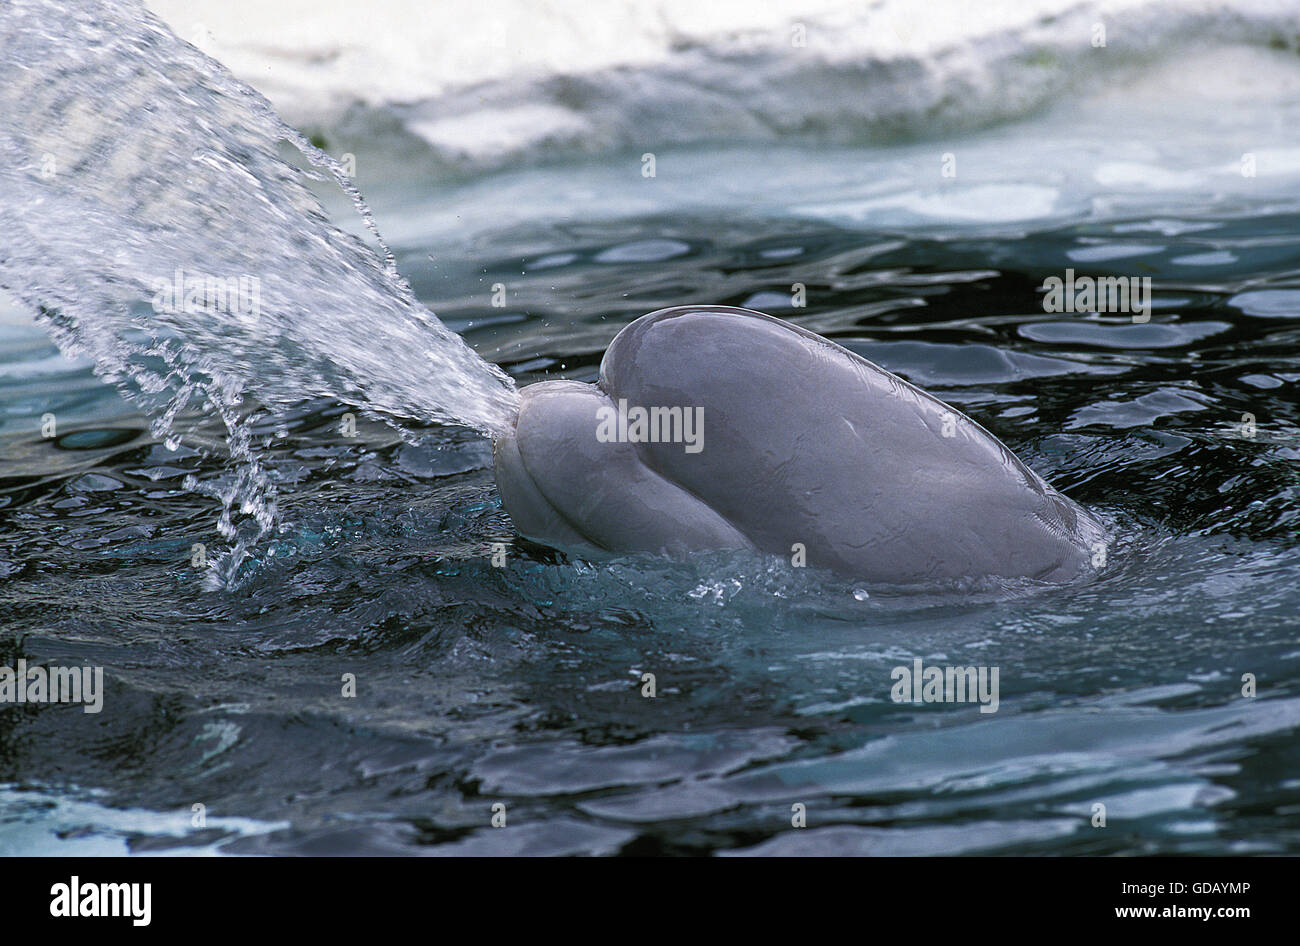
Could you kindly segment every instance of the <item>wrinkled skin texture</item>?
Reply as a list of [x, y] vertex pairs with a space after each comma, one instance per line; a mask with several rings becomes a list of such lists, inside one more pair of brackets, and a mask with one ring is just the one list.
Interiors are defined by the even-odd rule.
[[[525, 387], [515, 430], [494, 443], [495, 470], [503, 504], [526, 538], [588, 558], [628, 552], [682, 553], [695, 549], [750, 549], [790, 557], [797, 542], [805, 547], [807, 564], [873, 582], [906, 584], [994, 576], [1065, 580], [1084, 571], [1103, 530], [1088, 512], [1055, 491], [978, 424], [930, 395], [825, 338], [752, 310], [718, 306], [687, 306], [656, 311], [629, 324], [608, 347], [597, 383], [545, 382]], [[688, 453], [683, 443], [600, 442], [601, 406], [613, 408], [620, 398], [631, 406], [703, 408], [702, 450]]]

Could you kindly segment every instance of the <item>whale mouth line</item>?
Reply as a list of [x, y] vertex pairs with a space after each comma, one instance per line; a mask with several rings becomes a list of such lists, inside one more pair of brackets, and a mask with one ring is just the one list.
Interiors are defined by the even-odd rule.
[[[643, 449], [646, 445], [640, 442], [630, 444], [637, 458], [646, 469], [658, 476], [664, 483], [674, 487], [710, 509], [746, 540], [746, 547], [751, 550], [757, 549], [758, 545], [742, 526], [734, 521], [731, 517], [719, 510], [688, 485], [673, 477], [656, 462], [654, 455], [647, 450]], [[617, 394], [608, 390], [605, 378], [601, 376], [591, 385], [612, 405], [618, 402]], [[724, 310], [728, 307], [707, 307]], [[671, 312], [675, 310], [669, 309], [660, 311]], [[748, 313], [753, 310], [738, 310]], [[754, 311], [753, 315], [763, 315]]]
[[[503, 504], [514, 520], [516, 511], [524, 506], [524, 494], [530, 494], [543, 505], [540, 514], [552, 516], [566, 526], [587, 548], [582, 551], [616, 554], [620, 551], [664, 551], [664, 548], [634, 549], [613, 546], [601, 538], [594, 521], [574, 514], [572, 506], [556, 499], [555, 491], [563, 484], [560, 479], [540, 480], [533, 472], [536, 467], [530, 462], [529, 449], [518, 447], [519, 425], [518, 419], [509, 434], [494, 442], [494, 462], [500, 482], [502, 467], [509, 464], [508, 453], [512, 446], [519, 462], [508, 467], [519, 476], [514, 477], [515, 485], [524, 485], [524, 491], [515, 494], [512, 502], [507, 502], [503, 491]], [[622, 449], [622, 456], [635, 459], [639, 476], [649, 479], [639, 484], [642, 489], [652, 488], [695, 507], [696, 514], [713, 517], [725, 525], [724, 537], [731, 539], [717, 545], [754, 551], [758, 547], [753, 538], [690, 488], [660, 469], [638, 450], [641, 444], [628, 442], [611, 445]], [[544, 382], [532, 387], [540, 391], [550, 385], [563, 385], [572, 390], [585, 389], [583, 393], [595, 393], [608, 406], [614, 399], [602, 385], [565, 381], [561, 382]], [[544, 544], [553, 544], [545, 536], [527, 535], [527, 527], [516, 520], [521, 533]]]
[[[511, 470], [517, 472], [526, 485], [528, 491], [543, 504], [543, 515], [548, 515], [558, 520], [585, 543], [600, 551], [606, 552], [610, 551], [585, 532], [579, 523], [574, 521], [561, 510], [547, 494], [529, 470], [527, 463], [520, 454], [520, 463], [509, 466]], [[496, 471], [499, 485], [502, 479], [501, 472], [505, 461], [504, 454], [512, 448], [518, 454], [517, 439], [518, 417], [509, 429], [493, 440], [493, 464]], [[526, 538], [535, 538], [526, 534], [524, 526], [516, 521], [516, 526]], [[504, 490], [501, 503], [505, 506]]]

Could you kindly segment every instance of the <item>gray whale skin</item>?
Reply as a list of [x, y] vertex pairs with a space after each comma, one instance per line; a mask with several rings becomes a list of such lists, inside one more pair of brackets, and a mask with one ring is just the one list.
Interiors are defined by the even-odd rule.
[[[634, 552], [680, 554], [699, 549], [746, 549], [779, 555], [865, 581], [905, 584], [1000, 576], [1062, 581], [1084, 572], [1104, 531], [1092, 515], [1048, 485], [981, 426], [938, 399], [819, 335], [752, 310], [721, 306], [682, 306], [652, 312], [624, 327], [605, 352], [596, 384], [556, 380], [525, 386], [515, 427], [494, 440], [494, 468], [503, 505], [522, 536], [589, 559]], [[628, 423], [625, 437], [611, 419], [622, 403], [624, 416], [635, 421], [635, 408], [682, 408], [678, 416], [702, 421], [698, 429], [668, 422], [668, 411], [660, 411], [658, 426]], [[680, 442], [641, 442], [654, 433]]]

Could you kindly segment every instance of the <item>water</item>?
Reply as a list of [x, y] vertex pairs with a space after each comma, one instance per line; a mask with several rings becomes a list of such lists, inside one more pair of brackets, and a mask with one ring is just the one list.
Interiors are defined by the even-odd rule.
[[[264, 417], [309, 396], [330, 396], [396, 418], [459, 423], [490, 432], [513, 417], [515, 394], [509, 379], [477, 357], [415, 300], [393, 267], [330, 225], [306, 184], [310, 176], [282, 159], [277, 146], [286, 141], [358, 198], [336, 164], [279, 121], [264, 100], [130, 2], [96, 2], [68, 12], [48, 2], [17, 2], [4, 12], [0, 110], [8, 117], [0, 144], [6, 199], [0, 229], [9, 289], [41, 315], [66, 352], [93, 356], [100, 378], [124, 386], [155, 417], [154, 434], [184, 444], [186, 409], [221, 415], [230, 452], [243, 463], [238, 485], [224, 494], [223, 535], [237, 536], [231, 512], [253, 516], [252, 540], [262, 538], [274, 518], [274, 500], [253, 450], [250, 413]], [[208, 280], [220, 281], [222, 295], [206, 292]], [[244, 542], [226, 570], [242, 562]]]
[[[114, 200], [129, 189], [84, 179], [47, 193], [38, 175], [2, 201], [8, 230], [18, 195], [42, 195], [69, 224], [57, 237], [27, 223], [35, 248], [6, 235], [4, 272], [66, 315], [34, 325], [16, 303], [0, 319], [0, 659], [103, 666], [109, 685], [101, 715], [61, 706], [0, 708], [0, 849], [6, 852], [333, 853], [1295, 853], [1300, 850], [1299, 408], [1300, 206], [1287, 173], [1251, 180], [1221, 170], [1247, 148], [1155, 131], [1098, 149], [1061, 135], [1075, 116], [1056, 112], [961, 139], [956, 182], [922, 180], [948, 146], [904, 143], [835, 150], [700, 148], [671, 153], [647, 192], [634, 155], [508, 171], [431, 192], [419, 177], [358, 175], [414, 302], [377, 256], [333, 232], [276, 148], [271, 117], [254, 109], [254, 179], [307, 213], [249, 228], [224, 211], [159, 236], [126, 196], [112, 220], [85, 220], [61, 201]], [[484, 437], [464, 385], [414, 384], [397, 360], [368, 374], [353, 357], [456, 357], [421, 304], [519, 385], [551, 377], [594, 378], [605, 345], [631, 318], [660, 306], [694, 301], [756, 306], [832, 337], [970, 413], [1058, 487], [1103, 515], [1118, 537], [1098, 578], [1069, 586], [897, 593], [732, 553], [587, 565], [520, 542], [498, 503]], [[165, 327], [259, 407], [234, 421], [278, 508], [215, 590], [193, 548], [225, 549], [218, 496], [241, 496], [243, 469], [229, 460], [230, 418], [193, 398], [175, 416], [176, 450], [150, 428], [167, 403], [103, 383], [103, 359], [70, 360], [54, 347], [68, 321], [104, 332], [100, 348], [139, 366], [128, 329], [149, 325], [149, 266], [120, 264], [106, 235], [128, 225], [125, 242], [159, 240], [202, 272], [269, 259], [256, 326], [175, 319]], [[1154, 278], [1153, 318], [1044, 314], [1038, 289], [1047, 275], [1120, 267]], [[890, 671], [919, 657], [929, 664], [999, 666], [1001, 706], [894, 704]], [[364, 286], [370, 314], [355, 345], [334, 345], [344, 300]], [[334, 224], [365, 237], [351, 198], [312, 181]], [[243, 200], [249, 179], [225, 165], [200, 193]], [[456, 364], [502, 398], [511, 390], [464, 353]], [[1277, 154], [1295, 146], [1282, 120], [1266, 139]], [[789, 307], [792, 283], [808, 287], [808, 307]], [[1246, 106], [1221, 118], [1258, 130]], [[807, 806], [807, 829], [790, 828], [793, 804]], [[494, 803], [506, 804], [508, 828], [490, 827]], [[41, 416], [53, 412], [59, 434], [41, 437]], [[16, 141], [9, 100], [0, 141]], [[1104, 96], [1087, 106], [1119, 125]], [[340, 419], [356, 410], [357, 437], [346, 437]], [[657, 696], [642, 697], [643, 673], [655, 674]], [[1245, 673], [1257, 676], [1258, 696], [1241, 695]], [[494, 284], [507, 286], [507, 306], [492, 306]], [[1178, 170], [1179, 186], [1150, 186]]]

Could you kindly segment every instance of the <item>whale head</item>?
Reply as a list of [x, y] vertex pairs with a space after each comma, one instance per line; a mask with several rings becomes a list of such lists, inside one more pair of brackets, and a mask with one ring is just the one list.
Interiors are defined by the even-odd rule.
[[682, 306], [652, 312], [627, 325], [607, 348], [596, 384], [567, 381], [543, 382], [524, 387], [515, 426], [494, 440], [494, 466], [502, 502], [520, 533], [533, 541], [591, 558], [633, 552], [680, 554], [697, 549], [747, 549], [790, 557], [802, 550], [806, 563], [872, 582], [909, 583], [989, 576], [1065, 579], [1083, 571], [1103, 531], [1091, 514], [1054, 490], [978, 424], [932, 396], [823, 337], [753, 310], [721, 306]]

